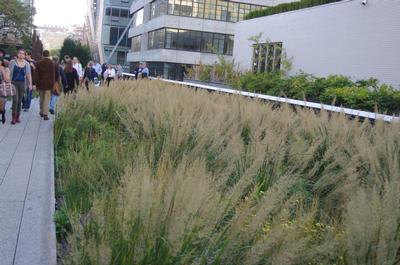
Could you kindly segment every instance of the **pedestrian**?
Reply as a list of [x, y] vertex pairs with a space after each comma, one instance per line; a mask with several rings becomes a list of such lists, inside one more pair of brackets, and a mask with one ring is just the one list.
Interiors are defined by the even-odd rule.
[[119, 63], [116, 67], [116, 76], [118, 80], [121, 79], [122, 79], [123, 75], [123, 69], [121, 65]]
[[104, 74], [104, 79], [105, 79], [107, 83], [107, 87], [109, 87], [110, 82], [114, 80], [116, 74], [115, 69], [111, 66], [113, 65], [109, 64], [107, 69]]
[[[5, 60], [2, 56], [0, 59], [0, 85], [5, 85], [5, 83], [9, 84], [10, 82], [10, 71], [6, 65], [5, 64]], [[4, 95], [0, 95], [0, 108], [1, 120], [3, 124], [6, 122], [6, 106], [7, 98], [5, 94]]]
[[[22, 108], [26, 113], [30, 108], [32, 97], [32, 89], [31, 91], [28, 87], [28, 85], [26, 85], [26, 90], [23, 99], [22, 104]], [[35, 76], [34, 73], [36, 67], [35, 64], [36, 63], [32, 58], [32, 53], [28, 51], [26, 53], [26, 60], [29, 64], [31, 69], [31, 76], [33, 77]], [[35, 80], [36, 79], [32, 78], [32, 86], [35, 86]]]
[[107, 63], [103, 63], [101, 67], [102, 68], [101, 77], [103, 81], [104, 82], [105, 82], [104, 75], [104, 74], [108, 67], [107, 68]]
[[12, 120], [11, 124], [21, 123], [20, 115], [22, 104], [22, 100], [27, 85], [29, 90], [33, 89], [32, 85], [32, 81], [31, 68], [29, 64], [25, 59], [25, 50], [21, 49], [18, 52], [16, 59], [10, 61], [9, 65], [10, 73], [10, 79], [15, 87], [16, 89], [16, 94], [13, 98], [12, 105]]
[[55, 78], [59, 76], [57, 70], [56, 66], [50, 58], [50, 54], [48, 50], [44, 50], [42, 55], [42, 59], [36, 64], [36, 69], [35, 73], [37, 88], [39, 92], [40, 100], [40, 116], [45, 120], [49, 120], [48, 116], [50, 97], [51, 99], [51, 94], [54, 88], [55, 82], [58, 80]]
[[[67, 82], [64, 70], [59, 63], [59, 59], [57, 56], [53, 56], [52, 60], [55, 65], [56, 69], [56, 75], [55, 75], [57, 84], [60, 88], [59, 92], [54, 90], [53, 89], [50, 101], [49, 110], [50, 114], [54, 115], [56, 107], [56, 104], [61, 93], [61, 91], [67, 86]], [[61, 85], [62, 85], [63, 89], [61, 89]]]
[[142, 66], [142, 72], [141, 70], [142, 75], [142, 79], [148, 79], [149, 77], [149, 70], [146, 63], [143, 63]]
[[78, 74], [76, 70], [73, 66], [73, 62], [70, 60], [69, 59], [66, 63], [64, 70], [66, 78], [66, 87], [64, 87], [64, 94], [69, 93], [74, 91], [75, 87], [79, 85], [79, 78]]
[[80, 82], [82, 80], [83, 76], [83, 70], [82, 66], [77, 57], [73, 57], [73, 66], [76, 70], [78, 74]]
[[93, 62], [89, 62], [87, 65], [87, 66], [84, 71], [84, 76], [83, 76], [85, 84], [85, 87], [87, 88], [87, 92], [89, 89], [89, 84], [90, 82], [94, 82], [97, 77], [97, 75], [96, 71], [93, 67]]
[[100, 63], [95, 60], [93, 62], [93, 66], [97, 74], [97, 76], [101, 76], [102, 72], [102, 67]]
[[0, 49], [0, 59], [4, 58], [6, 54], [4, 50]]

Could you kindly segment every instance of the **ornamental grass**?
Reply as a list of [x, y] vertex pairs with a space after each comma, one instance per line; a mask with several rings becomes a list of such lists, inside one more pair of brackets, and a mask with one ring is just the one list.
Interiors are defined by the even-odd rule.
[[62, 97], [58, 107], [54, 138], [57, 157], [57, 194], [61, 204], [56, 217], [60, 264], [141, 264], [145, 265], [194, 264], [376, 264], [397, 264], [400, 260], [400, 124], [349, 120], [342, 114], [317, 113], [307, 109], [296, 109], [283, 105], [278, 108], [270, 104], [243, 97], [195, 90], [158, 81], [122, 81], [112, 83], [109, 88], [91, 88], [90, 92], [80, 91], [76, 94]]

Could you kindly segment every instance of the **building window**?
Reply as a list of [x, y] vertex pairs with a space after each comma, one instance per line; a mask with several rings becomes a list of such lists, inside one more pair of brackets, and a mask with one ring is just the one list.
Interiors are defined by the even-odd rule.
[[132, 38], [132, 52], [139, 52], [141, 49], [141, 35], [137, 36], [136, 36]]
[[120, 17], [127, 18], [129, 17], [129, 10], [127, 9], [121, 9], [120, 12]]
[[128, 54], [124, 51], [118, 51], [117, 54], [117, 64], [124, 65], [125, 65], [126, 59], [126, 54]]
[[143, 8], [137, 11], [133, 14], [133, 20], [132, 24], [134, 27], [143, 24], [143, 20], [144, 10]]
[[[126, 28], [118, 27], [110, 27], [110, 32], [109, 45], [116, 45], [119, 39], [122, 35], [125, 29]], [[128, 32], [126, 32], [123, 37], [120, 43], [119, 42], [119, 46], [128, 47], [130, 47], [130, 40], [128, 40]]]
[[213, 40], [213, 48], [215, 53], [220, 54], [224, 54], [225, 39], [225, 35], [224, 34], [220, 34], [214, 33]]
[[204, 17], [204, 9], [205, 5], [204, 4], [204, 0], [193, 0], [193, 17], [202, 18]]
[[206, 19], [212, 19], [212, 20], [216, 19], [216, 0], [205, 0], [205, 4], [204, 17]]
[[164, 48], [165, 32], [165, 28], [154, 31], [148, 33], [148, 49], [159, 49]]
[[118, 8], [107, 7], [105, 11], [105, 19], [104, 17], [105, 22], [103, 22], [107, 25], [124, 26], [126, 26], [129, 22], [129, 11], [128, 9], [124, 9]]
[[201, 51], [201, 46], [202, 32], [198, 31], [190, 31], [190, 44], [188, 46], [188, 50], [195, 51]]
[[192, 17], [223, 21], [234, 22], [241, 20], [251, 11], [267, 7], [266, 6], [262, 6], [247, 4], [241, 4], [238, 2], [231, 2], [227, 0], [156, 0], [151, 3], [150, 17], [154, 18], [165, 14], [181, 16], [188, 16]]
[[178, 35], [179, 30], [177, 29], [173, 29], [167, 28], [166, 31], [166, 37], [165, 44], [165, 48], [170, 49], [177, 49], [177, 45]]
[[213, 33], [202, 32], [202, 36], [201, 51], [204, 52], [213, 52]]
[[276, 42], [274, 43], [268, 43], [254, 44], [253, 47], [253, 71], [254, 73], [269, 72], [267, 73], [275, 72], [280, 70], [281, 63], [282, 47], [282, 42]]
[[219, 0], [217, 1], [216, 12], [216, 19], [219, 20], [223, 21], [227, 21], [228, 7], [228, 1], [224, 0]]
[[193, 1], [191, 0], [181, 0], [180, 8], [180, 15], [183, 16], [192, 16], [193, 8]]
[[168, 14], [176, 15], [180, 15], [180, 0], [169, 0], [168, 7]]
[[110, 30], [110, 37], [109, 44], [112, 45], [116, 45], [117, 42], [119, 38], [118, 32], [119, 28], [117, 27], [111, 27]]
[[233, 55], [234, 36], [232, 35], [225, 35], [225, 42], [224, 53], [228, 55]]
[[239, 8], [239, 21], [240, 21], [244, 20], [245, 16], [250, 13], [251, 9], [251, 5], [250, 4], [246, 4], [240, 3]]
[[231, 2], [229, 2], [228, 8], [227, 21], [232, 22], [236, 22], [238, 21], [239, 3]]
[[151, 19], [167, 14], [168, 4], [168, 0], [156, 0], [151, 3], [150, 18]]
[[[157, 49], [161, 48], [181, 50], [200, 52], [215, 53], [219, 54], [232, 55], [233, 51], [233, 35], [197, 31], [181, 29], [167, 28], [149, 32], [149, 49]], [[133, 43], [135, 40], [133, 37], [132, 39]]]

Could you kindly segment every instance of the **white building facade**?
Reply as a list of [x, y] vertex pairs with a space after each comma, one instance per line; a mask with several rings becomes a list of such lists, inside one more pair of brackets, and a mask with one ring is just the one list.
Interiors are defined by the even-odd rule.
[[[266, 71], [272, 71], [281, 65], [281, 51], [283, 50], [293, 67], [288, 74], [294, 74], [300, 71], [321, 76], [337, 74], [348, 76], [356, 80], [373, 77], [396, 88], [400, 87], [400, 0], [369, 0], [364, 2], [360, 0], [345, 0], [339, 2], [243, 21], [235, 24], [235, 43], [233, 55], [241, 70]], [[259, 44], [255, 46], [255, 41], [248, 38], [258, 35], [262, 33]]]
[[126, 60], [131, 44], [126, 33], [121, 42], [109, 60], [107, 60], [112, 50], [128, 25], [131, 18], [130, 9], [133, 0], [88, 0], [88, 7], [89, 12], [86, 21], [89, 32], [87, 35], [93, 58], [101, 63], [106, 62], [112, 64], [120, 64], [127, 70], [129, 69], [129, 65]]
[[236, 22], [243, 20], [246, 14], [254, 10], [284, 2], [291, 2], [280, 0], [238, 0], [234, 1], [218, 0], [135, 0], [131, 6], [131, 10], [134, 20], [128, 35], [132, 40], [131, 50], [127, 59], [131, 64], [131, 72], [141, 62], [146, 62], [149, 67], [151, 75], [172, 79], [182, 79], [185, 68], [201, 63], [206, 64], [212, 64], [218, 60], [218, 55], [222, 55], [227, 59], [232, 59], [234, 43], [234, 32]]

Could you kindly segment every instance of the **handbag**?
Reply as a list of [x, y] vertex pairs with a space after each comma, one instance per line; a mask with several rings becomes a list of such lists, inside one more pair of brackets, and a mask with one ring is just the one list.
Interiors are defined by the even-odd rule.
[[0, 112], [1, 114], [4, 110], [5, 112], [5, 109], [6, 99], [2, 98], [0, 98]]
[[11, 83], [3, 82], [1, 83], [0, 84], [0, 97], [7, 97], [14, 96], [16, 95], [16, 91], [15, 86]]
[[52, 91], [54, 95], [59, 96], [60, 96], [61, 92], [61, 87], [59, 83], [60, 82], [55, 82], [53, 86], [53, 91]]

